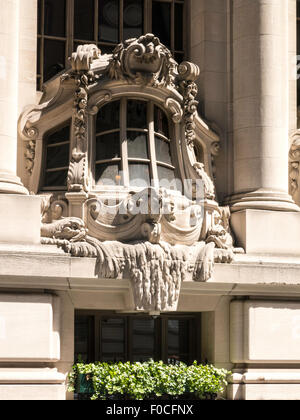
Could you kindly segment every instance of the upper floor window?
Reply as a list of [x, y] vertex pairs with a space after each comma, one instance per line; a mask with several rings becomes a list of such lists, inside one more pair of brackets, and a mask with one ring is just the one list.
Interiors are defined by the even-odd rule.
[[171, 154], [171, 146], [169, 138], [169, 122], [163, 110], [152, 102], [123, 98], [119, 101], [114, 101], [100, 108], [96, 121], [95, 180], [96, 185], [122, 185], [136, 187], [143, 187], [153, 184], [158, 184], [166, 179], [172, 181], [175, 177]]
[[49, 0], [38, 0], [38, 33], [37, 40], [38, 44], [37, 71], [37, 89], [41, 90], [42, 84], [51, 78], [60, 71], [69, 66], [68, 59], [80, 44], [90, 43], [97, 44], [103, 53], [111, 53], [117, 44], [127, 39], [138, 37], [144, 33], [152, 32], [171, 50], [175, 58], [179, 62], [183, 61], [186, 49], [185, 40], [185, 0]]

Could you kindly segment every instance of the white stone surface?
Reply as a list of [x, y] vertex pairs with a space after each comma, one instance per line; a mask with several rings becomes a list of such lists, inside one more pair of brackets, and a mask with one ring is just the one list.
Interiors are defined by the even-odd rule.
[[[0, 293], [0, 362], [27, 361], [35, 362], [48, 361], [57, 361], [60, 357], [60, 318], [59, 298], [48, 294], [8, 294]], [[0, 373], [0, 383], [1, 381], [1, 371]]]
[[28, 196], [12, 194], [0, 194], [0, 243], [15, 243], [40, 244], [40, 217], [41, 199], [37, 196]]

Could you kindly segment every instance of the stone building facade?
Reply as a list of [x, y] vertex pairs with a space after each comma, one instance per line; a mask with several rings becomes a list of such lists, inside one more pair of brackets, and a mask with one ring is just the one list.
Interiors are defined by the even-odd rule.
[[104, 2], [72, 0], [0, 0], [0, 399], [72, 399], [74, 395], [67, 392], [67, 375], [79, 355], [85, 360], [144, 360], [150, 357], [171, 361], [191, 362], [195, 359], [229, 369], [233, 372], [227, 391], [227, 399], [299, 399], [300, 391], [300, 174], [300, 139], [297, 125], [297, 0], [108, 0]]

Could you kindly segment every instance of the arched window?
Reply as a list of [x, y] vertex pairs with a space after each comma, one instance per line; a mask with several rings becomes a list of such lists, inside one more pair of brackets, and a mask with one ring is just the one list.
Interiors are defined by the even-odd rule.
[[150, 101], [123, 98], [119, 101], [114, 101], [100, 108], [96, 120], [95, 165], [95, 185], [122, 185], [134, 187], [157, 186], [166, 180], [171, 181], [175, 178], [174, 165], [173, 165], [170, 140], [170, 131], [168, 118], [162, 109]]
[[185, 40], [186, 0], [180, 0], [58, 0], [38, 0], [38, 32], [37, 39], [38, 43], [37, 50], [38, 54], [37, 63], [37, 89], [41, 90], [42, 84], [69, 65], [68, 59], [80, 44], [90, 43], [97, 44], [103, 53], [111, 53], [118, 43], [127, 39], [140, 36], [144, 33], [152, 32], [171, 50], [175, 58], [179, 62], [183, 61], [186, 49]]
[[67, 179], [70, 157], [70, 122], [69, 122], [56, 130], [49, 133], [45, 136], [44, 168], [42, 180], [42, 190], [66, 190], [67, 186]]

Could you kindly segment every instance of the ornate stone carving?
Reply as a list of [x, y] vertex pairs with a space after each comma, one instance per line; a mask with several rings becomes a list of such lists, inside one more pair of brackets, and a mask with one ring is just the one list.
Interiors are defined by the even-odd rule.
[[165, 103], [165, 107], [170, 111], [172, 115], [172, 119], [174, 123], [179, 123], [182, 121], [183, 113], [182, 108], [178, 101], [177, 101], [172, 98], [167, 98], [166, 102]]
[[89, 183], [87, 161], [87, 118], [88, 92], [89, 86], [95, 82], [96, 78], [93, 72], [90, 70], [93, 60], [99, 58], [100, 54], [100, 51], [97, 46], [92, 44], [90, 45], [81, 45], [77, 48], [77, 52], [72, 54], [71, 60], [72, 71], [68, 76], [74, 78], [77, 88], [74, 95], [74, 130], [75, 144], [72, 151], [72, 158], [69, 167], [67, 183], [69, 191], [87, 191]]
[[71, 242], [76, 241], [83, 240], [86, 236], [86, 230], [84, 222], [81, 219], [73, 217], [69, 217], [58, 220], [56, 220], [51, 223], [43, 223], [41, 229], [41, 238], [62, 239], [67, 240]]
[[194, 169], [196, 170], [197, 174], [202, 181], [203, 182], [204, 194], [204, 198], [214, 200], [215, 198], [215, 189], [214, 184], [211, 179], [206, 172], [204, 168], [204, 164], [199, 162], [198, 162], [194, 164]]
[[177, 65], [170, 51], [161, 43], [159, 39], [152, 34], [147, 34], [137, 38], [130, 39], [118, 45], [113, 52], [113, 57], [108, 68], [108, 74], [111, 79], [125, 79], [129, 82], [133, 82], [140, 85], [148, 85], [156, 87], [161, 86], [174, 87], [174, 83], [176, 75], [176, 69]]
[[196, 97], [198, 92], [198, 88], [195, 80], [199, 77], [200, 71], [199, 67], [193, 63], [187, 62], [183, 62], [178, 66], [179, 79], [178, 81], [179, 87], [184, 99], [183, 106], [184, 114], [186, 141], [189, 147], [194, 147], [195, 131], [195, 126], [194, 119], [197, 113], [198, 100], [197, 102]]
[[300, 204], [298, 194], [299, 196], [299, 191], [300, 169], [300, 130], [297, 130], [292, 137], [292, 142], [289, 153], [289, 181], [290, 193], [298, 205]]

